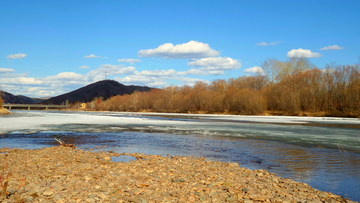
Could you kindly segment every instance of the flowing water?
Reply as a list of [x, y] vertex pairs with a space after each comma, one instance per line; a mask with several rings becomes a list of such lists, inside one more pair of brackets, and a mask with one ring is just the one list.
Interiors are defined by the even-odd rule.
[[[72, 143], [84, 149], [90, 149], [121, 152], [137, 152], [149, 154], [156, 154], [206, 157], [210, 160], [217, 160], [227, 162], [238, 162], [240, 166], [252, 169], [265, 169], [269, 171], [294, 180], [307, 183], [315, 188], [337, 194], [360, 202], [360, 119], [348, 118], [341, 118], [266, 116], [240, 116], [218, 115], [138, 113], [90, 112], [57, 112], [35, 111], [13, 111], [11, 115], [0, 117], [0, 127], [4, 133], [6, 147], [17, 148], [38, 148], [58, 145], [54, 138], [60, 139], [68, 143]], [[125, 159], [115, 159], [115, 161], [124, 161]]]

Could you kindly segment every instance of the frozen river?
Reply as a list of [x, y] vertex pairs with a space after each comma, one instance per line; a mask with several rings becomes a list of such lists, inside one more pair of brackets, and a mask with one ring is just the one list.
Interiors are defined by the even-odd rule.
[[137, 152], [155, 154], [162, 154], [206, 157], [210, 160], [218, 160], [226, 162], [238, 162], [241, 166], [253, 169], [265, 169], [269, 171], [297, 181], [305, 182], [318, 189], [335, 193], [360, 202], [360, 157], [360, 119], [346, 118], [341, 118], [265, 116], [240, 116], [189, 114], [128, 113], [118, 112], [55, 112], [33, 111], [13, 111], [11, 115], [0, 117], [0, 129], [4, 132], [6, 147], [19, 148], [38, 148], [52, 146], [58, 143], [52, 138], [57, 138], [84, 148], [95, 148], [95, 146], [108, 146], [99, 150], [123, 152]]

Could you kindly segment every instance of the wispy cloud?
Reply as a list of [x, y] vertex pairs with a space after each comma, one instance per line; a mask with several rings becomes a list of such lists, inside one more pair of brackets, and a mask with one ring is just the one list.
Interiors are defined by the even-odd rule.
[[326, 46], [319, 49], [322, 50], [340, 50], [344, 49], [344, 47], [340, 47], [337, 45], [333, 45], [331, 46]]
[[109, 76], [116, 75], [129, 74], [135, 71], [135, 67], [131, 66], [126, 67], [123, 65], [118, 65], [106, 64], [102, 64], [101, 67], [91, 71], [87, 73], [87, 77], [88, 76], [90, 81], [96, 81], [101, 80], [105, 78], [105, 74]]
[[261, 42], [254, 45], [258, 46], [262, 46], [275, 45], [279, 43], [283, 43], [281, 41], [278, 41], [274, 42], [266, 43], [268, 42]]
[[131, 65], [136, 62], [141, 62], [141, 60], [137, 59], [118, 59], [118, 62], [127, 62], [131, 64]]
[[91, 54], [89, 55], [85, 55], [84, 58], [106, 58], [108, 57], [104, 57], [93, 55], [95, 54]]
[[182, 44], [174, 45], [171, 43], [166, 43], [154, 49], [141, 50], [138, 52], [138, 56], [141, 57], [161, 57], [167, 59], [185, 59], [202, 58], [218, 56], [219, 52], [210, 48], [209, 45], [201, 42], [194, 41], [190, 41]]
[[78, 67], [81, 69], [89, 69], [89, 67], [85, 65]]
[[145, 70], [140, 72], [136, 71], [133, 73], [136, 75], [153, 76], [156, 77], [167, 76], [171, 76], [175, 75], [176, 71], [172, 69], [168, 69], [170, 70], [154, 70], [148, 71], [150, 70]]
[[0, 68], [0, 73], [4, 73], [15, 72], [15, 70], [14, 69], [6, 68]]
[[235, 70], [240, 68], [241, 67], [241, 63], [237, 60], [229, 57], [211, 57], [207, 58], [195, 59], [189, 61], [187, 65], [193, 67], [198, 67], [198, 69], [191, 69], [187, 71], [180, 71], [176, 73], [179, 75], [218, 75], [225, 74], [226, 69], [227, 70]]
[[245, 73], [258, 74], [265, 75], [264, 69], [260, 67], [256, 66], [249, 68], [244, 70], [243, 72]]
[[7, 56], [7, 59], [21, 59], [26, 57], [28, 55], [21, 53], [17, 54], [11, 54]]
[[304, 49], [298, 48], [300, 49], [293, 49], [287, 53], [287, 57], [292, 58], [318, 58], [322, 57], [322, 55], [318, 53], [314, 52], [311, 52], [311, 50]]

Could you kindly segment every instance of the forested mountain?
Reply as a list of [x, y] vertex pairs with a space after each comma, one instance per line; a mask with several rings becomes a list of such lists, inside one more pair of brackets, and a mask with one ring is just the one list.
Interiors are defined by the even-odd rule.
[[89, 102], [96, 98], [100, 98], [104, 99], [104, 100], [117, 95], [131, 94], [135, 91], [144, 92], [151, 91], [151, 88], [144, 86], [132, 86], [134, 85], [127, 86], [113, 80], [104, 80], [86, 86], [68, 93], [57, 96], [41, 102], [43, 104], [63, 104], [67, 99], [69, 103], [80, 102]]
[[24, 104], [35, 104], [40, 102], [44, 100], [44, 99], [37, 98], [33, 98], [20, 95], [14, 95], [5, 91], [1, 91], [1, 96], [4, 101], [4, 103]]

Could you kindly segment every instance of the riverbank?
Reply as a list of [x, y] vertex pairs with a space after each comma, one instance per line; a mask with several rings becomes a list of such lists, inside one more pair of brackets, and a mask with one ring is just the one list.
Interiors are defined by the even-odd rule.
[[35, 150], [1, 149], [0, 157], [2, 170], [1, 179], [2, 188], [6, 188], [7, 195], [0, 194], [0, 202], [16, 202], [16, 200], [24, 200], [28, 202], [142, 202], [161, 202], [165, 201], [176, 202], [256, 202], [269, 201], [281, 202], [302, 201], [319, 202], [323, 201], [332, 202], [352, 202], [334, 194], [317, 190], [305, 184], [286, 179], [264, 170], [251, 170], [240, 167], [235, 163], [227, 163], [216, 161], [208, 161], [204, 158], [186, 157], [181, 156], [171, 157], [156, 155], [148, 155], [137, 153], [129, 154], [138, 160], [127, 163], [112, 162], [110, 157], [118, 157], [122, 154], [110, 152], [94, 152], [75, 149], [60, 146]]
[[3, 108], [0, 108], [0, 116], [5, 115], [11, 114], [10, 113], [7, 109]]
[[104, 109], [106, 110], [81, 109], [83, 108], [69, 108], [65, 109], [61, 109], [60, 111], [86, 112], [104, 112], [133, 113], [166, 114], [190, 115], [194, 114], [195, 115], [202, 115], [200, 114], [209, 115], [218, 115], [241, 116], [283, 116], [306, 117], [326, 117], [349, 118], [360, 118], [360, 115], [357, 113], [339, 113], [317, 112], [307, 112], [289, 113], [282, 111], [265, 111], [261, 113], [257, 114], [241, 114], [234, 112], [217, 112], [199, 111], [177, 112], [178, 111], [171, 112], [173, 111], [166, 112], [168, 111], [156, 111], [148, 110], [130, 111], [132, 110], [124, 111], [115, 111]]

